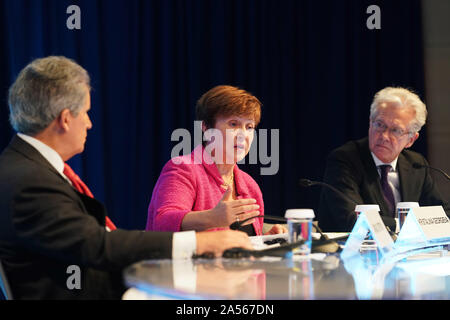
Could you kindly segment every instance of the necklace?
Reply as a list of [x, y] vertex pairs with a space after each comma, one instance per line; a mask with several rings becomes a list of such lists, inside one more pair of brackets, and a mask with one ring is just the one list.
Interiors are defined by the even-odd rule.
[[232, 170], [231, 177], [226, 177], [228, 178], [223, 177], [223, 179], [226, 185], [231, 186], [233, 185], [234, 179], [234, 173]]

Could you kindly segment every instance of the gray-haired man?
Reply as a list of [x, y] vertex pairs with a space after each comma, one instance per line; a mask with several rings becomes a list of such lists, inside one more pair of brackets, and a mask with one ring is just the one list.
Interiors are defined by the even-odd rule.
[[[396, 225], [394, 214], [396, 203], [401, 201], [418, 202], [422, 205], [442, 205], [449, 214], [449, 205], [443, 201], [432, 178], [427, 169], [415, 169], [412, 164], [428, 165], [426, 159], [418, 153], [408, 150], [418, 138], [420, 129], [425, 123], [427, 113], [425, 105], [416, 94], [404, 88], [387, 87], [377, 93], [374, 98], [370, 112], [370, 123], [368, 137], [355, 141], [351, 141], [333, 151], [328, 157], [324, 180], [346, 194], [360, 204], [378, 204], [381, 210], [380, 214], [385, 224], [395, 231]], [[356, 219], [355, 204], [325, 189], [322, 191], [318, 216], [319, 224], [325, 231], [351, 231]]]

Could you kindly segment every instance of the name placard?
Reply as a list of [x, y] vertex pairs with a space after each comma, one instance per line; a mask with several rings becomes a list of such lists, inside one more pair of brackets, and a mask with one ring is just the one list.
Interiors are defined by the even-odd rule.
[[424, 245], [438, 243], [436, 242], [450, 243], [450, 220], [441, 206], [430, 206], [426, 207], [420, 207], [411, 209], [400, 232], [397, 240], [395, 244], [396, 247], [408, 245], [408, 246], [420, 244]]
[[371, 236], [375, 243], [377, 250], [383, 255], [387, 254], [392, 251], [393, 245], [393, 241], [387, 230], [385, 225], [382, 220], [378, 211], [376, 210], [369, 210], [361, 213], [358, 218], [351, 232], [343, 250], [340, 256], [344, 259], [351, 257], [360, 253], [363, 244], [367, 236]]
[[378, 211], [370, 211], [366, 214], [366, 218], [368, 222], [371, 235], [377, 243], [380, 248], [387, 248], [392, 247], [393, 243], [392, 237], [389, 234], [383, 221], [382, 220]]
[[442, 207], [443, 206], [435, 206], [431, 207], [424, 207], [416, 208], [412, 210], [416, 218], [418, 223], [422, 229], [427, 240], [432, 240], [442, 238], [450, 237], [450, 221]]

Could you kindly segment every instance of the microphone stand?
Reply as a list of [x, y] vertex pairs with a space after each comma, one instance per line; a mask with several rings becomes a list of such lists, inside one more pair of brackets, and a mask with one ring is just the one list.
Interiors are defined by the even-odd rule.
[[361, 204], [359, 203], [344, 193], [333, 186], [329, 184], [322, 182], [317, 181], [313, 181], [306, 179], [300, 179], [299, 184], [302, 187], [309, 187], [318, 185], [326, 187], [330, 189], [341, 196], [343, 198], [350, 202], [351, 202], [356, 205], [357, 205]]
[[[333, 186], [329, 184], [322, 182], [316, 181], [312, 181], [308, 179], [300, 179], [298, 184], [302, 187], [308, 187], [318, 185], [326, 187], [330, 189], [348, 201], [351, 202], [356, 205], [357, 205], [361, 204], [359, 203], [344, 193]], [[387, 226], [385, 226], [388, 232], [394, 240], [395, 242], [396, 238], [396, 234]]]
[[287, 219], [282, 217], [266, 215], [260, 215], [252, 217], [243, 220], [237, 221], [231, 224], [230, 227], [231, 230], [239, 230], [245, 222], [255, 218], [264, 218], [264, 220], [269, 220], [286, 223], [287, 221]]
[[438, 168], [430, 167], [432, 166], [425, 165], [418, 163], [413, 163], [413, 168], [418, 169], [424, 168], [428, 168], [436, 171], [440, 173], [448, 180], [450, 180], [450, 176], [442, 170]]

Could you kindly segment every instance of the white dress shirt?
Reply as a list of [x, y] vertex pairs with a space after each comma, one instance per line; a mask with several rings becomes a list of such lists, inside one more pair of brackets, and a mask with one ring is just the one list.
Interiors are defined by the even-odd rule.
[[39, 140], [27, 135], [21, 133], [17, 133], [18, 136], [37, 150], [56, 170], [57, 172], [71, 184], [70, 180], [63, 174], [64, 168], [64, 162], [58, 153], [53, 149], [44, 143]]
[[[173, 237], [172, 248], [172, 259], [187, 259], [191, 258], [196, 251], [196, 238], [195, 231], [187, 231], [181, 232], [174, 233]], [[70, 180], [63, 174], [64, 168], [64, 162], [60, 155], [53, 149], [44, 143], [39, 140], [27, 135], [20, 133], [16, 133], [20, 138], [29, 144], [39, 152], [56, 170], [65, 179], [71, 184]]]

